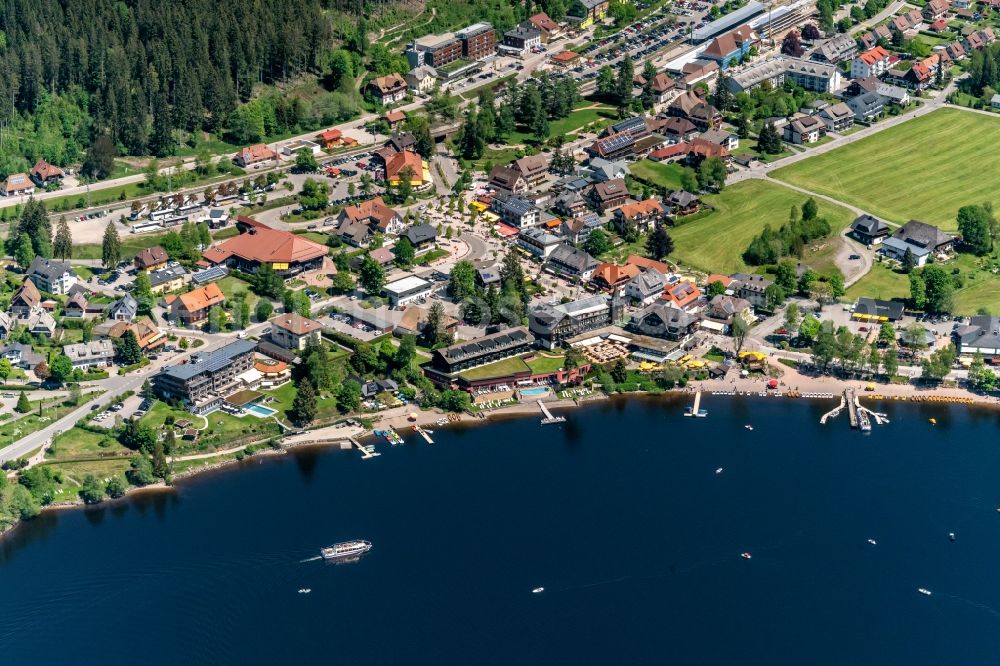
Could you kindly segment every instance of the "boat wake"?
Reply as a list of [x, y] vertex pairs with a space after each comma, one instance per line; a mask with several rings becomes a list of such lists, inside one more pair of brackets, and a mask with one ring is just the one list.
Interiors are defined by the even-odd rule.
[[304, 563], [323, 559], [322, 556], [317, 556], [309, 558], [301, 560], [300, 559], [300, 563]]
[[945, 594], [940, 594], [939, 596], [956, 600], [971, 606], [985, 611], [1000, 620], [1000, 611], [999, 611], [988, 605], [955, 595]]

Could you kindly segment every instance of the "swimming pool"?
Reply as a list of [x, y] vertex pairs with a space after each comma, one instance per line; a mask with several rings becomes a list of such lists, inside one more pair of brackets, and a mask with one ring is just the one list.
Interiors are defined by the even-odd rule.
[[265, 418], [273, 415], [277, 413], [277, 410], [265, 407], [258, 404], [251, 404], [244, 409], [249, 412], [258, 417]]
[[549, 389], [545, 387], [537, 387], [535, 388], [524, 389], [520, 391], [521, 396], [530, 397], [545, 395], [549, 393]]

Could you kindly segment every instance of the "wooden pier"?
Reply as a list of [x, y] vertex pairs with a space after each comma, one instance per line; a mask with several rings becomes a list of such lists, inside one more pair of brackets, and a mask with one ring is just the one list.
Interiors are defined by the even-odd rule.
[[419, 426], [414, 426], [414, 431], [423, 437], [428, 444], [434, 444], [433, 440], [428, 432]]
[[847, 388], [844, 393], [844, 397], [847, 403], [849, 415], [850, 423], [851, 428], [859, 428], [859, 420], [857, 399], [853, 388]]
[[542, 425], [565, 422], [565, 417], [559, 416], [553, 416], [540, 399], [536, 401], [545, 417], [541, 421]]
[[357, 448], [362, 454], [362, 459], [368, 459], [382, 455], [374, 450], [374, 445], [369, 445], [367, 446], [363, 445], [352, 436], [349, 440], [353, 446]]
[[700, 404], [702, 392], [700, 390], [695, 393], [695, 396], [693, 406], [689, 407], [685, 412], [684, 416], [690, 416], [702, 418], [707, 416], [707, 412], [700, 409]]

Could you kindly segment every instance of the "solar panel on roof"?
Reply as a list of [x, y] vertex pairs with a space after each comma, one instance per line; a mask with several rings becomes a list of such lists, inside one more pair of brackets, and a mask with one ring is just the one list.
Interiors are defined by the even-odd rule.
[[213, 266], [192, 276], [193, 281], [198, 284], [204, 284], [225, 277], [229, 273], [228, 268], [221, 266]]

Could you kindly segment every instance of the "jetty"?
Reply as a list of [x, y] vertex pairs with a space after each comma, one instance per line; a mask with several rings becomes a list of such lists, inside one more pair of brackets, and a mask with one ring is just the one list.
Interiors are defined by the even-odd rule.
[[840, 404], [835, 408], [821, 417], [820, 423], [825, 424], [829, 419], [837, 417], [846, 406], [849, 414], [850, 426], [863, 432], [870, 432], [872, 428], [872, 420], [879, 425], [890, 423], [887, 415], [875, 412], [862, 406], [854, 388], [846, 388], [842, 394]]
[[382, 455], [375, 451], [374, 445], [362, 445], [359, 441], [352, 437], [348, 438], [352, 445], [358, 449], [362, 454], [362, 459], [368, 459]]
[[545, 417], [541, 421], [542, 425], [565, 422], [565, 417], [561, 416], [553, 416], [541, 400], [540, 399], [536, 401]]
[[423, 437], [425, 441], [429, 444], [434, 444], [434, 442], [429, 433], [429, 432], [420, 427], [415, 425], [413, 430]]
[[708, 414], [706, 410], [700, 410], [700, 404], [702, 392], [699, 389], [695, 394], [693, 406], [687, 408], [684, 415], [702, 418], [707, 417]]

